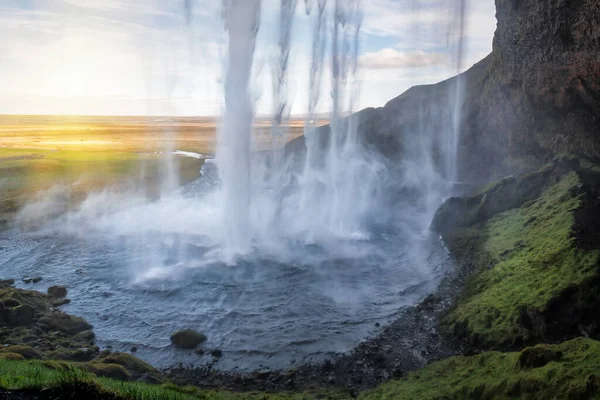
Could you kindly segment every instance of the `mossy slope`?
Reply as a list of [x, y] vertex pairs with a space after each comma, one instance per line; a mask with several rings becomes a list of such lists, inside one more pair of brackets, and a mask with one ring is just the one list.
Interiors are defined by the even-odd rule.
[[453, 199], [440, 209], [433, 226], [442, 233], [451, 250], [463, 264], [469, 265], [470, 269], [463, 293], [443, 323], [452, 336], [467, 339], [470, 345], [480, 348], [504, 348], [542, 341], [555, 341], [585, 333], [593, 335], [598, 329], [593, 323], [597, 315], [599, 277], [600, 253], [595, 245], [581, 246], [590, 241], [582, 235], [580, 220], [587, 218], [580, 211], [589, 208], [590, 193], [593, 189], [587, 182], [600, 180], [598, 176], [588, 171], [569, 168], [562, 163], [545, 168], [538, 172], [502, 181], [485, 189], [482, 193], [467, 199]]
[[476, 356], [466, 357], [454, 357], [435, 363], [400, 380], [388, 382], [375, 389], [361, 394], [359, 400], [393, 399], [406, 400], [416, 399], [425, 400], [505, 399], [547, 400], [552, 399], [600, 399], [600, 342], [589, 339], [580, 338], [558, 345], [542, 345], [512, 353], [488, 352]]

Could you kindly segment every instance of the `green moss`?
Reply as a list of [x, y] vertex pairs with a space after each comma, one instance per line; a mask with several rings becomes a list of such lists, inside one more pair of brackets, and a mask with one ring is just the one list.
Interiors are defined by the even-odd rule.
[[[405, 400], [417, 399], [422, 400], [442, 399], [446, 400], [483, 399], [528, 399], [532, 400], [561, 399], [600, 399], [600, 342], [588, 339], [579, 338], [559, 345], [547, 346], [538, 346], [533, 349], [527, 349], [522, 353], [510, 353], [488, 352], [473, 357], [455, 357], [434, 363], [400, 380], [388, 382], [375, 389], [362, 393], [358, 400], [400, 399]], [[543, 354], [550, 353], [556, 356], [547, 360], [538, 367], [521, 367], [520, 360], [524, 353], [542, 349]]]
[[452, 332], [457, 335], [468, 335], [475, 343], [490, 346], [526, 341], [536, 334], [535, 329], [523, 325], [523, 315], [542, 314], [550, 304], [569, 288], [580, 286], [597, 276], [600, 252], [583, 250], [576, 247], [573, 233], [574, 213], [581, 205], [581, 197], [577, 194], [582, 180], [573, 172], [563, 176], [560, 181], [546, 189], [540, 197], [526, 203], [521, 207], [496, 215], [483, 223], [458, 230], [447, 236], [453, 248], [459, 249], [460, 254], [470, 254], [478, 271], [467, 282], [463, 295], [446, 320]]

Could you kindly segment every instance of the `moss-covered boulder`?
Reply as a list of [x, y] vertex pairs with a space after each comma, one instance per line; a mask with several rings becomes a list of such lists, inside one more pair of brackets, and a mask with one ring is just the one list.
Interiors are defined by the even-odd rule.
[[40, 352], [33, 348], [28, 346], [9, 346], [4, 348], [0, 349], [0, 354], [4, 353], [5, 354], [20, 354], [24, 358], [29, 360], [32, 359], [37, 359], [39, 360], [44, 358]]
[[69, 335], [75, 335], [81, 332], [88, 331], [94, 327], [82, 318], [58, 312], [53, 313], [50, 313], [41, 318], [41, 322], [46, 325], [51, 329], [59, 331]]
[[128, 381], [132, 380], [132, 377], [128, 370], [122, 366], [117, 364], [110, 364], [94, 362], [77, 365], [80, 367], [80, 368], [97, 376], [110, 378], [123, 381]]
[[546, 340], [555, 341], [584, 334], [595, 335], [600, 333], [600, 242], [594, 237], [600, 220], [598, 209], [600, 175], [590, 170], [566, 165], [563, 161], [540, 171], [495, 183], [475, 196], [463, 199], [454, 199], [446, 203], [437, 214], [433, 227], [439, 231], [467, 275], [464, 290], [442, 324], [442, 329], [455, 338], [464, 339], [472, 346], [481, 349], [515, 347]]
[[172, 334], [170, 338], [173, 345], [180, 348], [185, 349], [194, 349], [202, 343], [207, 340], [207, 336], [202, 333], [189, 329], [176, 332]]
[[97, 353], [95, 349], [91, 348], [69, 349], [63, 348], [59, 348], [52, 351], [45, 352], [45, 359], [56, 360], [68, 361], [81, 362], [85, 362], [90, 361], [96, 357]]
[[164, 380], [164, 377], [155, 369], [152, 366], [136, 357], [126, 353], [112, 353], [106, 356], [98, 358], [93, 362], [103, 364], [115, 364], [124, 367], [134, 379], [138, 379], [151, 380], [156, 382], [160, 382]]
[[0, 360], [6, 360], [23, 361], [25, 360], [25, 356], [24, 358], [21, 354], [16, 353], [4, 352], [0, 352]]

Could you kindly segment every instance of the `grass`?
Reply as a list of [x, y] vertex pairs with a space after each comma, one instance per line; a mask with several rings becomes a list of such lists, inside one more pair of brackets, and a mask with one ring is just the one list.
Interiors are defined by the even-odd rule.
[[551, 303], [569, 288], [580, 286], [597, 276], [600, 254], [598, 250], [588, 251], [576, 248], [573, 232], [575, 211], [581, 206], [581, 196], [576, 194], [581, 181], [577, 173], [571, 172], [545, 190], [538, 199], [526, 203], [522, 206], [494, 216], [485, 222], [460, 229], [453, 235], [454, 246], [461, 247], [463, 252], [473, 254], [478, 271], [468, 279], [462, 297], [446, 319], [450, 330], [459, 336], [467, 331], [473, 344], [488, 347], [529, 341], [536, 332], [522, 323], [523, 314], [543, 314]]
[[529, 348], [520, 353], [516, 352], [511, 353], [489, 352], [469, 357], [453, 357], [430, 365], [419, 371], [410, 374], [405, 378], [383, 384], [377, 388], [363, 393], [357, 398], [361, 400], [391, 399], [408, 400], [444, 400], [527, 399], [531, 400], [574, 399], [598, 399], [600, 384], [600, 342], [589, 339], [580, 338], [557, 345], [541, 345], [534, 348]]
[[283, 400], [308, 399], [350, 399], [347, 394], [340, 392], [324, 392], [320, 391], [291, 393], [270, 393], [258, 392], [238, 393], [223, 391], [204, 390], [191, 387], [181, 387], [170, 384], [153, 385], [137, 382], [127, 382], [98, 377], [79, 368], [74, 364], [37, 361], [17, 361], [0, 359], [0, 388], [13, 391], [30, 391], [53, 390], [72, 393], [75, 398], [129, 400], [181, 400], [204, 399], [224, 400], [253, 399]]

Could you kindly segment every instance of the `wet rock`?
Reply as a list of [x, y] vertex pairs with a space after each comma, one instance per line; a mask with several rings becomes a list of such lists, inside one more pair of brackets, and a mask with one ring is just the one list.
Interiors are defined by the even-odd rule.
[[135, 346], [133, 346], [130, 350], [131, 353], [136, 353], [138, 350], [139, 349]]
[[32, 283], [37, 283], [41, 281], [42, 281], [43, 278], [38, 276], [39, 277], [24, 277], [22, 278], [22, 282], [27, 284]]
[[213, 356], [215, 358], [220, 358], [224, 355], [223, 354], [222, 350], [218, 349], [215, 349], [211, 351], [211, 356]]
[[81, 332], [91, 330], [93, 327], [83, 319], [79, 317], [72, 316], [58, 312], [49, 314], [43, 317], [41, 321], [42, 323], [47, 325], [50, 329], [57, 330], [64, 333], [68, 335], [75, 335]]
[[192, 330], [183, 330], [175, 333], [171, 335], [170, 339], [173, 345], [176, 347], [184, 349], [194, 349], [202, 343], [207, 340], [207, 336], [202, 333]]
[[67, 288], [63, 286], [50, 286], [47, 291], [48, 295], [54, 298], [59, 299], [65, 298], [67, 295]]
[[203, 356], [205, 353], [204, 349], [203, 349], [199, 347], [194, 350], [195, 354], [200, 355], [198, 356]]
[[4, 280], [0, 280], [0, 289], [5, 288], [12, 287], [10, 286], [14, 285], [15, 281], [14, 279], [6, 279]]
[[53, 301], [51, 303], [53, 307], [60, 307], [64, 305], [68, 304], [72, 301], [69, 299], [64, 298], [60, 299], [57, 299]]

